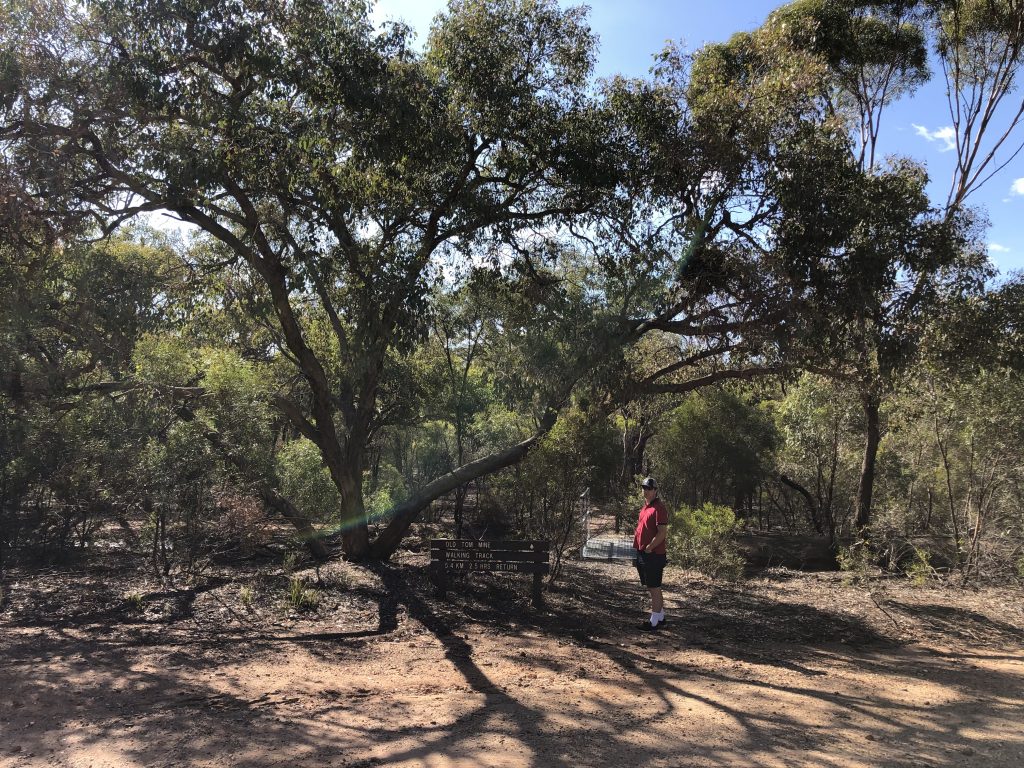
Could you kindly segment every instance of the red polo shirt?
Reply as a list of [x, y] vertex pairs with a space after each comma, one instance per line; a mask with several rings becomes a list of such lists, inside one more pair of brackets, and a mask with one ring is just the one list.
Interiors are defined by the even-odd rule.
[[[656, 537], [658, 525], [668, 525], [668, 513], [666, 507], [659, 497], [655, 497], [641, 509], [634, 538], [634, 549], [642, 550]], [[664, 541], [652, 550], [654, 554], [667, 554], [666, 542]]]

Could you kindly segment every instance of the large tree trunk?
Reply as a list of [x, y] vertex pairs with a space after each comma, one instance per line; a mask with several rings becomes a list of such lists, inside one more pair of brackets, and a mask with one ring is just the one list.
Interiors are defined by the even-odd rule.
[[369, 534], [362, 489], [362, 457], [350, 452], [343, 466], [343, 471], [331, 474], [339, 491], [341, 500], [340, 518], [343, 555], [346, 560], [361, 561], [369, 556]]
[[873, 488], [878, 448], [880, 443], [881, 433], [879, 414], [879, 401], [876, 395], [870, 394], [864, 396], [863, 405], [863, 410], [865, 418], [866, 432], [865, 445], [859, 483], [856, 505], [856, 527], [859, 531], [870, 525]]
[[360, 561], [368, 558], [370, 545], [368, 527], [364, 508], [361, 496], [352, 503], [343, 506], [342, 545], [345, 560]]

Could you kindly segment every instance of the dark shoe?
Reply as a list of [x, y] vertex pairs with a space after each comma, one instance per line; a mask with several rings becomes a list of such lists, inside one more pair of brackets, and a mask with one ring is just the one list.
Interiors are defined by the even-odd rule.
[[639, 626], [640, 631], [648, 632], [655, 631], [659, 630], [664, 622], [660, 622], [656, 625], [652, 625], [649, 621], [643, 621]]

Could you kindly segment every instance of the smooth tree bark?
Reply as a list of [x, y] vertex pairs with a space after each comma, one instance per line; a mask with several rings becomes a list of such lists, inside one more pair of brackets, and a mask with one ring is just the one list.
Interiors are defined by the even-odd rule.
[[881, 438], [881, 429], [879, 417], [879, 404], [877, 399], [867, 396], [863, 403], [863, 412], [865, 419], [865, 444], [859, 477], [857, 495], [855, 505], [856, 512], [855, 523], [858, 530], [868, 527], [871, 521], [872, 502], [877, 456]]

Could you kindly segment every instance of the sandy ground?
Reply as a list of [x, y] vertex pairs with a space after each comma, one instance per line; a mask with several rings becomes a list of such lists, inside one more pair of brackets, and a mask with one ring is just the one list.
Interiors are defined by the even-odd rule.
[[529, 609], [527, 578], [474, 576], [444, 602], [434, 599], [423, 577], [423, 556], [411, 556], [407, 563], [367, 571], [341, 564], [323, 579], [320, 608], [312, 614], [287, 613], [272, 583], [259, 582], [260, 599], [244, 607], [238, 603], [240, 581], [220, 581], [186, 593], [152, 593], [129, 609], [109, 573], [77, 580], [60, 573], [10, 575], [0, 629], [0, 766], [128, 767], [133, 766], [1014, 766], [1024, 765], [1024, 617], [1020, 590], [913, 588], [904, 583], [850, 584], [838, 574], [780, 574], [733, 584], [717, 584], [690, 574], [671, 572], [666, 593], [670, 624], [650, 636], [636, 631], [640, 593], [627, 567], [601, 564], [573, 565], [561, 590], [549, 593], [544, 612]]

